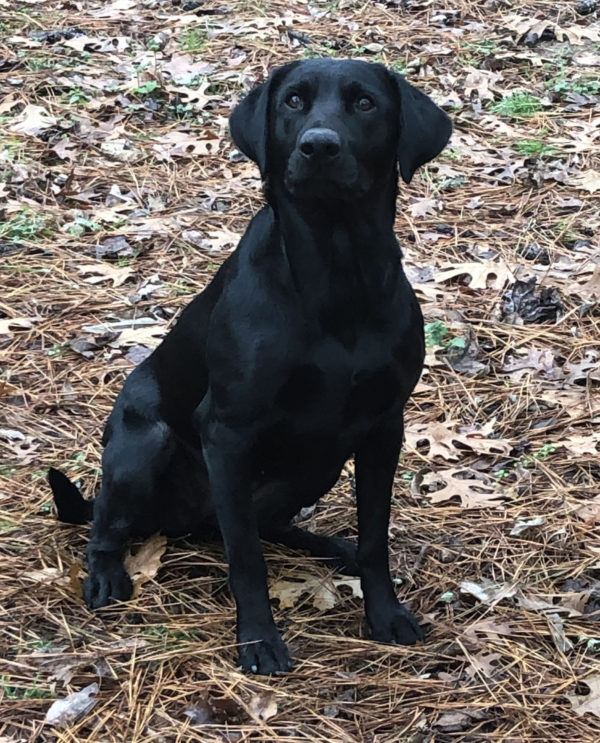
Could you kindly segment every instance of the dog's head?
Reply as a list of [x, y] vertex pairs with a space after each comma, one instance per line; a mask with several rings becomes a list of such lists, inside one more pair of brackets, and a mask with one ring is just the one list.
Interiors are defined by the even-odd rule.
[[314, 59], [292, 63], [276, 69], [266, 82], [253, 89], [235, 108], [230, 119], [230, 129], [234, 141], [241, 151], [258, 164], [262, 177], [270, 183], [279, 182], [293, 199], [339, 199], [351, 201], [362, 197], [382, 187], [397, 164], [403, 179], [408, 183], [417, 169], [435, 157], [444, 148], [451, 134], [451, 120], [426, 95], [383, 66], [355, 60]]

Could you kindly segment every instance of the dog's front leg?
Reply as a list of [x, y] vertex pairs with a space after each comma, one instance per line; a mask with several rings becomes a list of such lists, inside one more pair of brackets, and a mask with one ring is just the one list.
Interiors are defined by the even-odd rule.
[[410, 645], [423, 638], [422, 631], [412, 614], [397, 599], [389, 570], [388, 532], [392, 486], [401, 446], [403, 429], [401, 420], [394, 425], [384, 426], [373, 432], [355, 454], [355, 460], [359, 537], [357, 557], [365, 603], [366, 614], [371, 636], [376, 641], [397, 644]]
[[284, 672], [290, 670], [290, 661], [288, 651], [275, 625], [269, 602], [266, 567], [263, 555], [251, 497], [249, 467], [249, 456], [243, 442], [228, 427], [214, 423], [203, 437], [203, 451], [209, 475], [211, 493], [224, 543], [229, 566], [229, 579], [237, 608], [237, 640], [239, 644], [239, 661], [244, 671], [265, 674]]

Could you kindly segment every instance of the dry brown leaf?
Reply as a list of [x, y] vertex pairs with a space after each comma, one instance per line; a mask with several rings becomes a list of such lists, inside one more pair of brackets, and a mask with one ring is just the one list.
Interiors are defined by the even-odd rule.
[[50, 725], [63, 726], [67, 726], [71, 725], [90, 711], [96, 703], [96, 696], [99, 691], [99, 687], [97, 683], [93, 683], [81, 690], [70, 694], [63, 699], [57, 700], [52, 704], [45, 717], [44, 723]]
[[114, 343], [120, 346], [136, 345], [145, 346], [149, 348], [154, 348], [158, 346], [162, 339], [167, 333], [167, 326], [158, 324], [153, 326], [147, 326], [130, 328], [122, 330]]
[[567, 41], [571, 44], [576, 45], [584, 44], [584, 40], [595, 41], [600, 40], [600, 29], [590, 24], [586, 26], [575, 25], [564, 27], [556, 23], [550, 18], [541, 19], [534, 17], [514, 14], [503, 17], [503, 25], [507, 28], [516, 32], [518, 40], [528, 34], [534, 35], [540, 38], [547, 29], [552, 32], [558, 41]]
[[344, 585], [350, 587], [354, 596], [362, 598], [362, 592], [359, 578], [337, 578], [323, 577], [306, 573], [295, 575], [293, 580], [283, 579], [276, 582], [270, 587], [270, 596], [279, 600], [281, 609], [293, 607], [303, 595], [309, 594], [314, 607], [320, 610], [327, 610], [333, 608], [339, 600], [339, 595], [336, 588]]
[[[429, 457], [439, 456], [449, 461], [456, 461], [466, 454], [469, 450], [492, 455], [508, 455], [512, 447], [507, 439], [492, 439], [488, 437], [493, 433], [495, 421], [491, 420], [479, 430], [459, 433], [452, 429], [457, 425], [454, 421], [443, 422], [435, 421], [424, 423], [409, 424], [405, 430], [406, 445], [408, 449], [417, 449], [419, 443], [423, 441], [429, 442]], [[456, 444], [460, 444], [468, 449], [457, 448]]]
[[579, 456], [587, 454], [595, 458], [598, 454], [598, 447], [600, 444], [600, 430], [586, 434], [578, 435], [574, 434], [556, 442], [556, 446], [562, 446], [567, 449], [570, 453]]
[[543, 401], [546, 405], [553, 407], [559, 405], [572, 420], [577, 420], [583, 418], [588, 419], [598, 413], [600, 413], [600, 396], [591, 394], [586, 388], [579, 388], [567, 390], [555, 389], [543, 390], [539, 392], [539, 399]]
[[600, 718], [600, 674], [597, 674], [581, 680], [584, 683], [591, 689], [589, 695], [566, 695], [575, 713], [580, 716], [591, 713]]
[[600, 300], [600, 265], [595, 267], [591, 276], [586, 282], [582, 284], [575, 282], [571, 283], [569, 287], [570, 292], [582, 298], [587, 299], [594, 297]]
[[[161, 63], [161, 72], [167, 72], [176, 84], [184, 86], [188, 85], [201, 75], [206, 75], [214, 70], [214, 66], [201, 62], [194, 61], [194, 57], [189, 54], [173, 54], [170, 61]], [[203, 85], [204, 90], [210, 86], [210, 82], [206, 81]]]
[[487, 679], [493, 678], [495, 674], [499, 672], [498, 662], [503, 657], [498, 653], [488, 653], [484, 651], [476, 655], [469, 656], [470, 666], [467, 670], [467, 675], [473, 678], [477, 675], [482, 676]]
[[253, 717], [261, 721], [269, 720], [277, 714], [278, 708], [276, 700], [276, 696], [274, 692], [263, 692], [252, 697], [249, 704], [249, 711]]
[[463, 630], [463, 634], [470, 642], [478, 643], [477, 634], [508, 636], [514, 635], [514, 628], [510, 625], [506, 623], [500, 623], [488, 618], [475, 621], [465, 629]]
[[580, 175], [573, 179], [573, 184], [577, 186], [579, 189], [594, 193], [600, 189], [600, 171], [591, 169], [581, 173]]
[[64, 570], [57, 568], [47, 566], [36, 570], [29, 570], [22, 573], [23, 577], [38, 583], [44, 584], [61, 583], [67, 583], [68, 581], [64, 574]]
[[121, 267], [105, 263], [97, 263], [93, 264], [82, 264], [75, 266], [81, 274], [94, 274], [83, 281], [87, 283], [96, 284], [107, 280], [111, 280], [114, 288], [121, 285], [135, 274], [135, 269], [131, 267]]
[[133, 598], [139, 594], [142, 585], [155, 577], [161, 565], [161, 560], [166, 550], [167, 540], [165, 536], [159, 534], [155, 534], [147, 540], [137, 549], [135, 553], [129, 552], [124, 559], [124, 566], [134, 585]]
[[473, 92], [477, 92], [480, 102], [494, 100], [494, 92], [501, 92], [496, 84], [504, 79], [500, 73], [482, 69], [466, 68], [468, 72], [464, 83], [465, 95], [467, 99], [471, 98]]
[[410, 215], [415, 218], [422, 217], [429, 215], [437, 215], [443, 208], [443, 203], [441, 200], [433, 198], [421, 198], [412, 203], [409, 207]]
[[143, 155], [142, 151], [138, 148], [133, 146], [129, 140], [124, 138], [113, 138], [102, 142], [100, 146], [101, 151], [110, 157], [121, 162], [134, 163], [141, 159]]
[[15, 330], [29, 330], [33, 328], [33, 324], [38, 321], [36, 318], [18, 317], [14, 318], [0, 318], [0, 335], [7, 335], [11, 337], [13, 336]]
[[45, 108], [32, 104], [28, 104], [23, 110], [20, 115], [18, 122], [9, 128], [9, 130], [22, 134], [34, 136], [44, 131], [53, 127], [57, 124], [57, 119], [47, 112]]
[[470, 594], [486, 605], [494, 606], [505, 598], [510, 598], [516, 595], [518, 589], [516, 584], [503, 583], [499, 584], [495, 584], [489, 581], [486, 581], [480, 584], [472, 581], [461, 581], [460, 588], [462, 592]]
[[[544, 597], [524, 592], [522, 588], [515, 597], [517, 604], [521, 607], [528, 610], [545, 614], [550, 611], [554, 613], [559, 611], [567, 613], [568, 616], [580, 616], [581, 612], [572, 607], [567, 604], [555, 603], [553, 601], [554, 596], [550, 596]], [[558, 596], [562, 599], [562, 594]]]
[[469, 284], [469, 289], [484, 289], [488, 288], [488, 283], [492, 288], [500, 289], [504, 287], [509, 281], [513, 281], [515, 277], [512, 271], [504, 262], [491, 260], [487, 260], [480, 262], [471, 262], [453, 266], [444, 267], [435, 277], [436, 282], [444, 282], [465, 275], [471, 276], [471, 280]]
[[560, 379], [563, 375], [561, 370], [555, 365], [555, 352], [548, 348], [543, 348], [531, 347], [523, 350], [527, 351], [525, 356], [509, 356], [502, 368], [501, 371], [507, 373], [514, 382], [519, 383], [524, 376], [534, 372], [538, 375], [543, 374], [546, 379]]
[[592, 523], [598, 520], [600, 516], [600, 494], [580, 506], [575, 511], [576, 516], [587, 523]]
[[302, 595], [309, 594], [315, 607], [322, 610], [334, 608], [336, 601], [336, 596], [334, 588], [329, 579], [305, 573], [296, 575], [292, 581], [283, 579], [275, 582], [270, 588], [270, 596], [279, 600], [281, 609], [294, 607]]
[[564, 621], [558, 613], [548, 613], [546, 617], [551, 635], [555, 645], [559, 651], [564, 653], [569, 652], [573, 649], [573, 644], [567, 637], [565, 633]]
[[241, 239], [241, 235], [223, 227], [221, 230], [207, 231], [207, 236], [201, 242], [201, 246], [210, 252], [228, 250], [233, 250], [237, 245]]
[[102, 5], [99, 9], [92, 11], [91, 15], [97, 18], [108, 18], [114, 21], [120, 18], [126, 18], [131, 16], [130, 11], [134, 9], [138, 4], [138, 0], [114, 0], [114, 2], [106, 5]]
[[[454, 497], [460, 497], [462, 507], [468, 509], [488, 507], [500, 507], [503, 499], [507, 494], [495, 481], [481, 473], [462, 468], [455, 468], [434, 472], [430, 472], [422, 476], [417, 476], [419, 481], [417, 485], [419, 491], [433, 503], [438, 503], [446, 501]], [[432, 491], [428, 488], [441, 485], [439, 489]], [[464, 479], [465, 474], [471, 476], [469, 479]]]
[[157, 155], [157, 159], [162, 160], [169, 160], [173, 157], [193, 157], [211, 155], [216, 155], [219, 149], [220, 143], [220, 138], [208, 132], [204, 137], [200, 138], [198, 136], [177, 130], [173, 130], [154, 140], [153, 148]]

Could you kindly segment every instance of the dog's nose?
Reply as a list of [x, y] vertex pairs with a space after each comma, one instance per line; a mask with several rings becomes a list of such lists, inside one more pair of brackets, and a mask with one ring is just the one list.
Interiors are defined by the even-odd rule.
[[327, 128], [312, 128], [304, 132], [299, 141], [299, 150], [306, 159], [319, 160], [333, 159], [339, 155], [341, 145], [339, 136], [334, 130]]

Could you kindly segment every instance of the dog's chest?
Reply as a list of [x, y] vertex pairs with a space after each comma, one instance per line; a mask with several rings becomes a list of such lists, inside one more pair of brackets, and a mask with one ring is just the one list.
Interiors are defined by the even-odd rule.
[[286, 415], [293, 416], [296, 428], [304, 432], [313, 427], [320, 430], [342, 426], [348, 428], [370, 428], [374, 419], [386, 412], [404, 397], [403, 367], [397, 352], [385, 338], [377, 335], [362, 334], [350, 348], [333, 338], [321, 339], [309, 345], [287, 369], [276, 392], [275, 405]]

